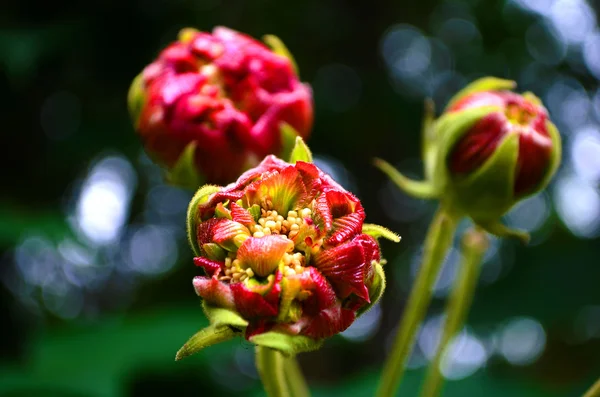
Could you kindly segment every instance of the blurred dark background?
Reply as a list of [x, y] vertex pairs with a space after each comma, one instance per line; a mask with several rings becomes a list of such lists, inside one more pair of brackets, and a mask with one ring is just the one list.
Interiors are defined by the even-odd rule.
[[[173, 355], [189, 336], [206, 324], [190, 282], [197, 271], [184, 236], [184, 213], [191, 193], [164, 185], [161, 171], [146, 158], [127, 118], [126, 95], [130, 80], [185, 26], [208, 30], [222, 24], [258, 37], [271, 33], [280, 36], [296, 57], [303, 80], [313, 85], [316, 105], [316, 123], [310, 143], [318, 163], [363, 200], [370, 222], [382, 224], [402, 234], [402, 244], [383, 243], [390, 285], [382, 302], [344, 333], [329, 340], [322, 350], [299, 357], [316, 396], [371, 396], [418, 264], [423, 236], [436, 204], [407, 198], [370, 164], [373, 156], [383, 157], [413, 177], [421, 177], [419, 131], [424, 97], [432, 97], [440, 110], [455, 91], [476, 77], [492, 75], [518, 80], [520, 91], [531, 90], [542, 98], [563, 135], [564, 162], [548, 190], [520, 204], [506, 218], [507, 223], [533, 232], [531, 246], [495, 239], [486, 258], [470, 318], [444, 364], [445, 396], [579, 396], [600, 373], [600, 89], [600, 36], [598, 4], [584, 0], [338, 1], [119, 0], [50, 2], [4, 0], [0, 6], [1, 171], [0, 204], [0, 396], [44, 396], [263, 395], [253, 364], [253, 347], [240, 339], [214, 347], [176, 364]], [[434, 351], [444, 303], [457, 267], [458, 251], [452, 249], [435, 290], [436, 300], [420, 333], [401, 395], [415, 397], [425, 367]]]

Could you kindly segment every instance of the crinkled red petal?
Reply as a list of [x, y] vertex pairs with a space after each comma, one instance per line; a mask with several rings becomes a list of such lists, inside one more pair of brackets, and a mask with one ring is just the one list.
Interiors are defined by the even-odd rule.
[[342, 308], [338, 305], [321, 311], [318, 315], [310, 319], [306, 327], [302, 330], [302, 334], [316, 339], [320, 339], [330, 337], [343, 331], [349, 327], [355, 319], [355, 312], [353, 311]]
[[336, 303], [337, 299], [336, 295], [332, 287], [325, 277], [315, 268], [311, 266], [312, 267], [307, 267], [303, 274], [298, 276], [301, 282], [302, 290], [310, 292], [310, 296], [302, 302], [303, 313], [309, 316], [313, 316], [325, 309], [331, 307]]
[[214, 226], [213, 231], [213, 241], [221, 246], [226, 245], [230, 246], [234, 238], [235, 237], [240, 234], [244, 234], [248, 235], [250, 234], [247, 228], [243, 225], [237, 222], [231, 220], [225, 219], [221, 219], [221, 221]]
[[306, 192], [299, 173], [294, 166], [290, 165], [279, 172], [276, 172], [264, 177], [259, 181], [246, 189], [246, 194], [249, 204], [257, 204], [264, 208], [271, 208], [282, 214], [287, 214], [288, 211], [294, 208], [299, 198], [303, 196]]
[[203, 268], [207, 275], [210, 277], [214, 276], [217, 272], [221, 270], [224, 264], [220, 262], [214, 261], [204, 257], [195, 257], [193, 260], [195, 265], [199, 267]]
[[244, 241], [237, 252], [237, 258], [241, 264], [250, 267], [258, 276], [265, 277], [270, 274], [277, 268], [285, 253], [291, 251], [294, 247], [294, 243], [285, 236], [277, 235], [267, 235], [260, 238], [250, 237]]
[[278, 312], [278, 306], [277, 302], [269, 302], [266, 298], [259, 294], [251, 291], [242, 283], [233, 283], [230, 286], [234, 298], [236, 310], [246, 319], [251, 319], [277, 316]]
[[215, 277], [196, 276], [193, 280], [193, 285], [197, 294], [209, 303], [216, 306], [230, 309], [234, 309], [236, 306], [234, 302], [234, 295], [229, 285], [220, 281]]
[[350, 239], [361, 232], [363, 223], [365, 217], [364, 212], [355, 212], [338, 218], [333, 221], [333, 234], [325, 240], [325, 244], [328, 246], [338, 245]]
[[236, 222], [240, 223], [249, 228], [255, 224], [255, 222], [252, 216], [248, 210], [240, 206], [234, 202], [231, 202], [230, 205], [232, 220]]
[[207, 243], [212, 243], [216, 224], [217, 225], [224, 220], [222, 219], [211, 218], [201, 223], [197, 226], [197, 240], [200, 247]]
[[369, 301], [368, 290], [365, 284], [365, 269], [366, 271], [365, 259], [362, 246], [356, 242], [349, 242], [329, 249], [326, 249], [317, 254], [315, 260], [315, 267], [329, 280], [341, 299], [345, 298], [353, 293]]

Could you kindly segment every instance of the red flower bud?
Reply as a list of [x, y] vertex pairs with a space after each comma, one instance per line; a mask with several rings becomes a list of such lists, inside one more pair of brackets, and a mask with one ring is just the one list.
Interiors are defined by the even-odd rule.
[[313, 164], [299, 161], [292, 165], [269, 155], [259, 166], [244, 173], [237, 181], [208, 196], [190, 208], [193, 217], [191, 231], [199, 256], [194, 260], [196, 265], [204, 269], [206, 275], [194, 278], [195, 291], [210, 305], [234, 311], [246, 321], [245, 337], [249, 339], [257, 335], [271, 331], [320, 339], [339, 333], [351, 325], [359, 312], [380, 295], [382, 281], [378, 278], [377, 295], [369, 295], [375, 282], [375, 268], [381, 260], [379, 246], [374, 238], [361, 232], [365, 213], [359, 200], [336, 183]]
[[514, 178], [513, 193], [517, 198], [537, 190], [552, 169], [553, 153], [555, 148], [548, 130], [548, 114], [545, 108], [535, 101], [512, 92], [504, 91], [483, 91], [473, 93], [460, 99], [447, 110], [451, 113], [464, 111], [470, 109], [488, 106], [492, 106], [498, 109], [491, 111], [473, 125], [458, 141], [451, 150], [448, 157], [448, 166], [451, 173], [455, 175], [467, 175], [479, 169], [493, 154], [506, 137], [512, 134], [518, 135], [518, 151]]
[[309, 86], [300, 82], [289, 59], [273, 52], [259, 42], [241, 33], [219, 26], [212, 34], [184, 28], [178, 40], [162, 51], [154, 62], [147, 66], [134, 82], [130, 92], [130, 110], [147, 152], [157, 161], [169, 169], [173, 168], [189, 145], [194, 143], [193, 165], [198, 173], [202, 175], [210, 182], [227, 183], [268, 154], [282, 152], [280, 128], [283, 123], [290, 124], [303, 138], [309, 135], [313, 120], [312, 92]]

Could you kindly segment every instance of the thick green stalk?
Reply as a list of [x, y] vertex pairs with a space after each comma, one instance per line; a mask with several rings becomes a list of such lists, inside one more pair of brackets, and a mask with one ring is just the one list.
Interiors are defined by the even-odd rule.
[[583, 397], [600, 397], [600, 378], [584, 395]]
[[425, 242], [422, 263], [407, 303], [404, 314], [398, 327], [391, 353], [386, 361], [377, 392], [377, 397], [390, 397], [394, 396], [403, 376], [406, 362], [412, 350], [416, 333], [425, 316], [432, 297], [433, 288], [438, 276], [441, 265], [452, 242], [457, 222], [456, 217], [448, 213], [440, 207], [431, 223]]
[[256, 346], [256, 365], [266, 393], [268, 397], [291, 397], [285, 377], [284, 366], [284, 357], [279, 351], [266, 347], [260, 346]]
[[303, 375], [300, 367], [295, 357], [291, 357], [289, 358], [284, 358], [284, 369], [287, 382], [290, 392], [291, 397], [310, 397], [310, 392]]
[[422, 392], [420, 397], [437, 397], [442, 390], [444, 378], [441, 372], [441, 367], [444, 356], [450, 343], [462, 327], [468, 315], [479, 275], [481, 262], [488, 246], [488, 240], [484, 231], [479, 229], [473, 229], [464, 234], [462, 241], [462, 259], [457, 277], [446, 308], [446, 315], [443, 332], [434, 358], [429, 367]]

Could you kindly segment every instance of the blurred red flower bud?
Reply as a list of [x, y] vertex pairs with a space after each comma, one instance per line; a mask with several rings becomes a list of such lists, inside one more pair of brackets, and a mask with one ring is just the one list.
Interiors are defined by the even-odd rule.
[[137, 130], [149, 155], [156, 161], [168, 169], [173, 169], [191, 143], [195, 145], [190, 166], [209, 183], [228, 183], [268, 154], [280, 154], [282, 147], [280, 128], [283, 122], [293, 127], [300, 136], [306, 138], [310, 133], [313, 120], [312, 92], [309, 86], [300, 82], [290, 59], [275, 53], [251, 37], [224, 27], [217, 27], [211, 34], [188, 29], [182, 30], [177, 41], [168, 46], [134, 81], [130, 90], [129, 107]]

